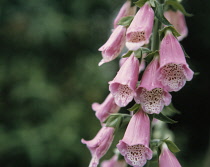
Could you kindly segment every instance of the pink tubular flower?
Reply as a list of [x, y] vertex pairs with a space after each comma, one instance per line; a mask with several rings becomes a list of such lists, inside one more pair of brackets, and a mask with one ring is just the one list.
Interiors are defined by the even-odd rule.
[[180, 163], [179, 162], [175, 156], [168, 148], [166, 144], [164, 143], [162, 147], [162, 149], [159, 159], [159, 167], [181, 167]]
[[141, 110], [134, 114], [129, 123], [123, 138], [117, 145], [117, 147], [120, 152], [125, 158], [126, 162], [130, 165], [136, 167], [143, 167], [146, 163], [148, 159], [149, 161], [152, 157], [152, 152], [150, 148], [149, 149], [150, 133], [150, 121], [148, 115]]
[[190, 81], [193, 77], [193, 72], [189, 67], [187, 63], [182, 49], [177, 39], [173, 36], [172, 32], [168, 31], [167, 32], [160, 45], [160, 66], [158, 71], [159, 79], [167, 91], [178, 91], [185, 85], [186, 81]]
[[95, 137], [95, 138], [89, 141], [87, 141], [83, 139], [80, 141], [84, 144], [86, 144], [90, 151], [92, 156], [91, 163], [90, 161], [89, 167], [97, 167], [100, 158], [105, 155], [105, 154], [108, 150], [111, 145], [112, 142], [114, 137], [113, 135], [114, 131], [114, 128], [110, 127], [102, 127], [101, 129]]
[[114, 21], [114, 27], [115, 29], [118, 25], [119, 20], [120, 21], [122, 17], [125, 17], [130, 15], [134, 15], [136, 12], [136, 6], [131, 7], [131, 1], [128, 0], [128, 2], [127, 0], [121, 8], [119, 12]]
[[98, 49], [100, 50], [98, 51], [102, 51], [102, 55], [103, 59], [99, 62], [99, 66], [100, 66], [105, 63], [108, 62], [112, 61], [114, 59], [119, 55], [123, 48], [125, 44], [125, 38], [126, 28], [123, 26], [119, 25], [113, 32], [106, 43]]
[[115, 102], [118, 106], [122, 107], [126, 106], [129, 102], [131, 102], [135, 94], [136, 85], [138, 80], [139, 68], [139, 62], [137, 58], [136, 58], [133, 53], [125, 62], [122, 66], [113, 80], [109, 82], [109, 89], [113, 96], [114, 96]]
[[120, 107], [116, 105], [114, 101], [114, 96], [113, 98], [112, 94], [109, 94], [105, 100], [102, 104], [97, 103], [93, 103], [92, 105], [92, 109], [95, 111], [96, 111], [96, 116], [100, 121], [101, 123], [105, 121], [108, 117], [110, 114], [118, 112], [120, 109]]
[[154, 12], [152, 8], [150, 7], [149, 3], [145, 3], [145, 5], [141, 8], [140, 9], [135, 16], [126, 33], [126, 45], [129, 50], [136, 50], [138, 49], [145, 44], [147, 44], [149, 43], [149, 39], [151, 35], [153, 26], [154, 18]]
[[137, 102], [135, 103], [141, 104], [143, 110], [148, 113], [151, 114], [155, 113], [158, 114], [161, 112], [164, 106], [165, 105], [169, 105], [171, 101], [171, 95], [166, 91], [164, 89], [161, 83], [157, 79], [157, 72], [159, 65], [158, 58], [156, 55], [153, 60], [147, 67], [143, 75], [139, 86], [136, 91], [136, 95], [133, 99]]
[[164, 15], [173, 26], [174, 24], [175, 29], [179, 32], [181, 36], [178, 37], [179, 42], [180, 41], [188, 35], [188, 30], [185, 19], [184, 15], [179, 11], [175, 11], [177, 12], [170, 10], [165, 12], [164, 11]]
[[104, 161], [101, 163], [101, 167], [126, 167], [127, 165], [125, 161], [123, 160], [118, 160], [118, 156], [116, 155], [115, 155], [109, 160]]

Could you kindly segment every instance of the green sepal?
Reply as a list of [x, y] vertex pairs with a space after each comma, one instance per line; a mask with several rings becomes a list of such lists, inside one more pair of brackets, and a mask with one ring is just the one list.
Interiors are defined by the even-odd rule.
[[167, 26], [163, 28], [164, 29], [159, 30], [159, 34], [161, 41], [163, 39], [165, 35], [168, 30], [171, 31], [174, 36], [177, 37], [181, 36], [173, 26]]
[[146, 0], [139, 0], [136, 2], [134, 2], [136, 6], [141, 7], [148, 1]]
[[158, 149], [158, 146], [159, 148], [161, 144], [162, 146], [163, 140], [159, 139], [154, 139], [150, 141], [150, 147], [153, 148]]
[[147, 63], [149, 63], [153, 60], [154, 56], [159, 55], [159, 51], [157, 50], [153, 52], [151, 52], [144, 58]]
[[140, 106], [140, 104], [136, 104], [138, 103], [134, 104], [131, 108], [127, 109], [127, 110], [131, 112], [131, 111], [135, 111], [139, 110]]
[[118, 23], [118, 25], [123, 25], [121, 26], [129, 27], [134, 17], [135, 16], [125, 16], [127, 17], [122, 17]]
[[155, 15], [158, 19], [159, 21], [165, 25], [171, 26], [172, 24], [166, 19], [164, 15], [164, 11], [163, 4], [158, 3], [160, 2], [155, 1], [155, 7], [156, 5], [155, 10]]
[[148, 53], [152, 52], [151, 51], [151, 50], [147, 48], [142, 47], [138, 49], [139, 50], [134, 51], [135, 55], [135, 57], [140, 58], [141, 58], [143, 54]]
[[173, 0], [168, 0], [164, 3], [167, 5], [170, 5], [174, 7], [176, 9], [180, 11], [186, 16], [188, 16], [189, 17], [194, 15], [187, 13], [183, 6], [181, 6], [183, 5], [178, 2]]
[[122, 56], [122, 58], [130, 57], [130, 55], [134, 52], [130, 50], [127, 52], [127, 53]]
[[163, 110], [160, 112], [167, 116], [172, 116], [176, 114], [181, 114], [181, 112], [176, 109], [171, 102], [168, 106], [164, 106]]
[[141, 48], [139, 49], [135, 51], [134, 50], [135, 57], [139, 58], [139, 60], [142, 56], [142, 52]]
[[155, 116], [153, 117], [164, 122], [172, 124], [176, 123], [179, 121], [175, 121], [170, 118], [166, 116], [161, 113], [157, 114], [152, 114]]
[[131, 115], [118, 113], [114, 113], [116, 114], [111, 114], [103, 123], [107, 124], [106, 125], [106, 127], [111, 127], [115, 128], [115, 130], [119, 129], [123, 124], [126, 124], [130, 121]]
[[176, 145], [175, 143], [171, 141], [166, 139], [165, 141], [164, 139], [164, 141], [167, 145], [170, 151], [174, 153], [176, 153], [180, 151], [180, 150]]
[[154, 7], [155, 7], [155, 0], [151, 0], [149, 1], [151, 6]]
[[185, 57], [190, 59], [190, 57], [186, 52], [183, 46], [180, 44], [184, 53]]

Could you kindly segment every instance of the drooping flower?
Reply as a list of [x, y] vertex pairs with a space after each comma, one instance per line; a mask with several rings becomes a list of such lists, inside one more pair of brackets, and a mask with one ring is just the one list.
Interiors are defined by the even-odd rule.
[[181, 166], [179, 162], [175, 156], [168, 148], [166, 144], [164, 143], [162, 146], [161, 155], [160, 153], [159, 160], [159, 167], [181, 167]]
[[113, 96], [114, 96], [115, 102], [118, 106], [122, 107], [126, 106], [129, 102], [131, 102], [135, 94], [136, 85], [138, 80], [139, 68], [139, 62], [137, 58], [136, 58], [133, 53], [125, 62], [121, 67], [117, 74], [113, 80], [109, 82], [109, 89]]
[[86, 144], [90, 151], [92, 156], [91, 163], [90, 161], [89, 167], [97, 167], [98, 163], [99, 165], [99, 160], [102, 156], [106, 155], [105, 154], [108, 150], [111, 145], [112, 142], [114, 137], [113, 135], [114, 131], [114, 128], [110, 127], [102, 127], [95, 137], [95, 138], [89, 141], [87, 141], [83, 139], [80, 141], [84, 144]]
[[177, 37], [179, 41], [180, 41], [188, 35], [188, 30], [185, 19], [184, 14], [179, 11], [175, 11], [169, 10], [165, 12], [164, 11], [164, 15], [173, 26], [174, 24], [175, 29], [179, 32], [181, 36]]
[[97, 112], [95, 113], [97, 118], [99, 119], [101, 123], [105, 121], [108, 117], [110, 114], [118, 112], [120, 109], [120, 107], [116, 105], [115, 100], [114, 102], [114, 98], [112, 94], [109, 94], [105, 100], [102, 104], [97, 103], [93, 103], [92, 105], [92, 109]]
[[160, 60], [159, 58], [160, 66], [158, 72], [158, 77], [164, 87], [167, 91], [178, 91], [185, 85], [186, 81], [190, 81], [193, 77], [194, 72], [190, 69], [186, 61], [183, 50], [178, 41], [173, 35], [171, 31], [167, 31], [165, 36], [161, 42], [160, 47], [160, 52], [159, 50], [160, 56]]
[[109, 62], [116, 58], [119, 55], [123, 48], [125, 44], [125, 38], [126, 28], [123, 26], [119, 25], [112, 33], [107, 42], [102, 46], [98, 50], [102, 52], [102, 55], [103, 59], [99, 62], [99, 66], [107, 62]]
[[126, 167], [127, 165], [125, 161], [123, 160], [118, 160], [118, 156], [116, 155], [114, 155], [110, 160], [106, 160], [101, 163], [101, 167]]
[[114, 27], [115, 29], [118, 25], [119, 20], [120, 21], [122, 17], [131, 16], [129, 15], [134, 15], [136, 12], [136, 6], [131, 7], [131, 1], [127, 0], [121, 8], [119, 12], [114, 21]]
[[136, 167], [143, 167], [146, 163], [148, 159], [149, 161], [152, 157], [152, 152], [150, 148], [149, 149], [150, 133], [150, 122], [149, 118], [147, 114], [141, 110], [140, 110], [132, 116], [125, 133], [123, 139], [118, 142], [117, 147], [120, 152], [125, 158], [126, 162], [130, 165]]
[[157, 71], [159, 66], [159, 62], [158, 57], [157, 55], [153, 60], [147, 67], [143, 75], [139, 86], [136, 91], [136, 95], [133, 99], [137, 102], [135, 103], [141, 104], [143, 110], [148, 113], [151, 114], [155, 113], [158, 114], [161, 112], [164, 106], [165, 105], [169, 105], [171, 101], [171, 95], [166, 91], [164, 89], [159, 80], [158, 82], [157, 75]]
[[139, 9], [139, 10], [135, 16], [128, 29], [127, 28], [126, 37], [126, 45], [129, 50], [136, 50], [138, 49], [145, 44], [147, 44], [149, 43], [149, 39], [151, 35], [153, 26], [154, 18], [154, 12], [149, 3], [145, 3], [143, 7]]

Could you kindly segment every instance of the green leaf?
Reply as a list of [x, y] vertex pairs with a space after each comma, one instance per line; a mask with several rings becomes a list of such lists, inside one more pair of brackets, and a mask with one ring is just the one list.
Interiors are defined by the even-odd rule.
[[150, 144], [151, 148], [156, 148], [157, 149], [163, 142], [163, 140], [158, 139], [154, 139], [150, 141]]
[[156, 5], [155, 10], [155, 15], [161, 23], [165, 24], [166, 25], [171, 26], [171, 24], [165, 17], [163, 13], [164, 13], [163, 4], [161, 4], [156, 1], [155, 2], [155, 7]]
[[136, 6], [141, 7], [148, 1], [146, 0], [140, 0], [136, 2], [134, 2]]
[[170, 151], [174, 153], [176, 153], [180, 151], [180, 150], [176, 145], [176, 144], [169, 140], [164, 140], [164, 141], [167, 145]]
[[166, 5], [170, 5], [174, 7], [176, 9], [181, 11], [185, 16], [189, 16], [189, 17], [194, 15], [187, 13], [183, 6], [178, 2], [176, 1], [171, 0], [167, 0], [165, 3]]
[[172, 103], [170, 105], [166, 106], [165, 105], [162, 111], [163, 114], [167, 116], [173, 116], [175, 114], [181, 114], [180, 111], [179, 111], [174, 107]]
[[164, 122], [172, 124], [175, 123], [177, 123], [177, 121], [175, 121], [170, 118], [166, 116], [161, 113], [157, 114], [152, 114], [155, 116], [153, 117]]
[[141, 104], [136, 104], [138, 103], [134, 104], [131, 108], [127, 109], [127, 110], [131, 112], [131, 111], [135, 111], [139, 109], [140, 105]]
[[127, 53], [122, 56], [122, 58], [124, 58], [129, 57], [132, 53], [134, 51], [129, 50]]
[[184, 53], [184, 54], [186, 58], [190, 58], [190, 57], [185, 51], [184, 47], [180, 44]]
[[165, 35], [168, 30], [172, 32], [175, 37], [177, 37], [181, 36], [173, 26], [167, 26], [163, 28], [164, 29], [159, 30], [160, 39], [162, 39]]
[[155, 0], [150, 0], [150, 5], [153, 7], [155, 7]]
[[154, 57], [154, 56], [159, 55], [159, 51], [157, 50], [155, 51], [150, 53], [144, 58], [147, 63], [150, 63]]
[[129, 16], [125, 17], [122, 17], [120, 21], [119, 20], [118, 25], [121, 25], [127, 27], [130, 25], [134, 17], [135, 16]]

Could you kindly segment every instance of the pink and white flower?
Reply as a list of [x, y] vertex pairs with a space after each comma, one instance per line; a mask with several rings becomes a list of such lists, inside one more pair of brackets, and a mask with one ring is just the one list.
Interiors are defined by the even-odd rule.
[[186, 81], [188, 81], [192, 80], [194, 72], [190, 69], [186, 61], [183, 50], [178, 41], [173, 35], [171, 31], [167, 31], [165, 36], [161, 42], [160, 47], [160, 52], [159, 50], [160, 56], [160, 60], [159, 58], [160, 66], [158, 72], [158, 77], [165, 89], [170, 92], [171, 91], [178, 91], [185, 85]]
[[159, 157], [159, 167], [181, 167], [181, 166], [179, 162], [175, 156], [168, 148], [166, 144], [164, 143], [162, 147], [161, 153]]
[[101, 167], [127, 167], [127, 165], [125, 161], [123, 160], [118, 160], [118, 156], [116, 155], [114, 155], [110, 160], [106, 160], [101, 163]]
[[97, 103], [93, 103], [92, 105], [92, 109], [97, 112], [95, 113], [97, 118], [99, 119], [101, 123], [105, 121], [108, 117], [110, 114], [118, 112], [120, 109], [121, 108], [117, 105], [116, 104], [114, 100], [114, 98], [112, 94], [109, 94], [105, 100], [102, 104]]
[[113, 80], [109, 82], [109, 89], [113, 96], [114, 96], [115, 102], [118, 106], [123, 107], [127, 105], [128, 103], [132, 101], [135, 94], [136, 85], [138, 80], [139, 68], [139, 62], [137, 58], [136, 58], [133, 53], [125, 62], [121, 67], [117, 74]]
[[148, 159], [149, 161], [152, 157], [152, 152], [150, 148], [149, 149], [150, 133], [150, 122], [149, 118], [147, 114], [141, 110], [140, 110], [132, 116], [125, 133], [123, 139], [118, 142], [117, 147], [120, 152], [125, 158], [126, 162], [130, 165], [136, 167], [143, 167], [146, 163]]
[[187, 37], [188, 33], [188, 29], [186, 24], [185, 17], [180, 11], [175, 11], [169, 10], [165, 12], [164, 11], [164, 15], [171, 24], [174, 25], [175, 29], [179, 32], [181, 36], [177, 37], [180, 42], [183, 38]]
[[142, 109], [146, 112], [150, 114], [157, 113], [155, 114], [159, 114], [162, 110], [165, 104], [166, 106], [169, 105], [171, 102], [171, 95], [166, 91], [164, 89], [159, 80], [158, 82], [157, 75], [157, 71], [159, 66], [159, 62], [158, 57], [157, 55], [153, 60], [147, 67], [143, 75], [139, 86], [136, 91], [136, 95], [133, 99], [137, 102], [135, 103], [141, 104]]
[[102, 52], [102, 55], [103, 59], [99, 62], [99, 66], [107, 62], [109, 62], [113, 60], [119, 55], [123, 48], [125, 44], [125, 38], [126, 28], [123, 26], [119, 25], [112, 33], [107, 42], [102, 46], [98, 50]]
[[143, 7], [141, 7], [135, 16], [128, 29], [127, 28], [126, 37], [126, 45], [129, 50], [136, 50], [140, 48], [142, 46], [149, 43], [149, 39], [151, 35], [153, 26], [154, 18], [154, 12], [149, 3], [145, 3]]
[[118, 25], [119, 20], [120, 21], [122, 17], [131, 16], [129, 15], [134, 15], [136, 12], [136, 6], [131, 7], [131, 1], [129, 0], [127, 0], [121, 8], [119, 12], [114, 21], [114, 27], [115, 29]]
[[105, 154], [108, 150], [111, 145], [112, 142], [114, 137], [113, 135], [114, 131], [114, 128], [110, 127], [102, 127], [100, 131], [97, 134], [93, 140], [87, 141], [83, 139], [80, 141], [84, 144], [86, 144], [90, 151], [92, 156], [91, 163], [90, 161], [89, 167], [97, 167], [98, 163], [99, 165], [99, 160], [102, 156], [106, 155]]

